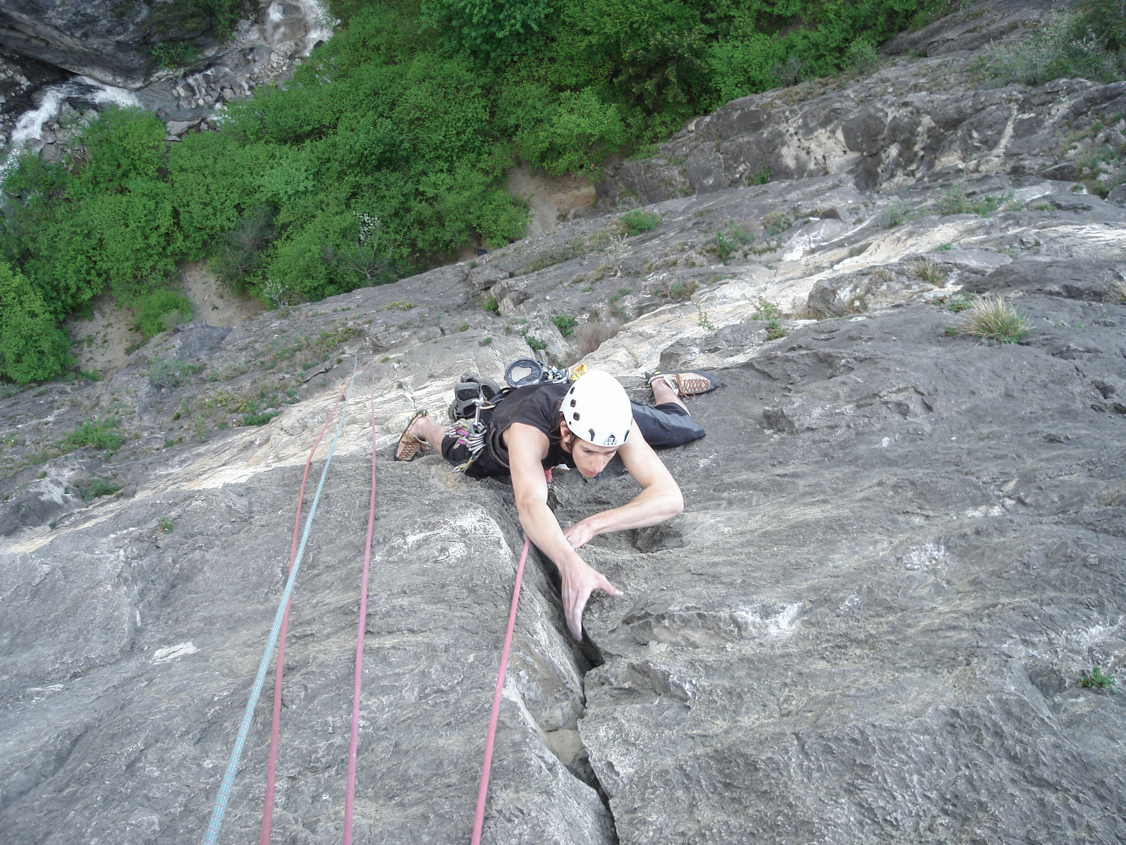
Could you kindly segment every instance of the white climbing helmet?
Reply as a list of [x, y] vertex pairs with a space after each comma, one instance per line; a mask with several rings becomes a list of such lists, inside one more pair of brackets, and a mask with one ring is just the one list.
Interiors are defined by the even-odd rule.
[[626, 440], [631, 429], [633, 419], [630, 401], [624, 389], [616, 379], [604, 371], [590, 370], [574, 382], [563, 398], [561, 409], [566, 423], [571, 432], [583, 440], [598, 446], [620, 447]]

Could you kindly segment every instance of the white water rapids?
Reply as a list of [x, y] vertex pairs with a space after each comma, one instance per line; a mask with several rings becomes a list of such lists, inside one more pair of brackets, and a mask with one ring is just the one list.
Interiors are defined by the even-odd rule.
[[[43, 125], [57, 116], [62, 105], [68, 98], [77, 97], [95, 106], [116, 105], [124, 107], [140, 107], [138, 97], [130, 90], [106, 85], [86, 77], [77, 77], [71, 80], [42, 88], [35, 96], [38, 105], [18, 118], [9, 138], [9, 147], [0, 165], [0, 184], [2, 184], [20, 154], [29, 142], [41, 138]], [[318, 0], [297, 0], [307, 24], [307, 33], [302, 56], [307, 57], [316, 45], [331, 38], [336, 22]], [[272, 14], [276, 4], [271, 4], [267, 14]]]

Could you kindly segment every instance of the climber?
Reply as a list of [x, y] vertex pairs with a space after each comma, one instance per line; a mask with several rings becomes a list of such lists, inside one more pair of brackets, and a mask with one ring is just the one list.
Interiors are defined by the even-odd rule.
[[[654, 525], [679, 514], [684, 506], [679, 486], [652, 449], [681, 445], [704, 436], [704, 431], [691, 417], [682, 398], [712, 391], [720, 384], [714, 377], [698, 372], [653, 375], [649, 380], [655, 403], [654, 407], [631, 402], [619, 382], [607, 373], [592, 370], [571, 383], [548, 383], [519, 387], [502, 396], [489, 413], [482, 438], [468, 439], [464, 428], [447, 428], [419, 410], [405, 427], [396, 449], [396, 460], [410, 460], [431, 448], [475, 477], [510, 475], [522, 526], [533, 543], [554, 562], [560, 574], [564, 610], [570, 634], [581, 641], [581, 614], [591, 593], [597, 588], [617, 597], [622, 593], [577, 554], [577, 550], [598, 534]], [[627, 470], [643, 489], [627, 504], [588, 516], [563, 530], [547, 504], [546, 469], [563, 463], [589, 478], [599, 475], [616, 455], [620, 457]]]

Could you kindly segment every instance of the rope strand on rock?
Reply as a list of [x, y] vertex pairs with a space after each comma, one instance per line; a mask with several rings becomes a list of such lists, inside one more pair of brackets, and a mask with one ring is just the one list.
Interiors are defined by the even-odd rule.
[[229, 800], [234, 778], [250, 728], [255, 708], [263, 687], [270, 660], [279, 636], [282, 622], [300, 566], [326, 478], [345, 418], [355, 376], [355, 364], [345, 395], [344, 405], [337, 427], [306, 522], [297, 557], [290, 571], [260, 663], [243, 718], [219, 791], [210, 821], [202, 841], [204, 845], [215, 845]]
[[[276, 777], [276, 767], [280, 733], [280, 720], [282, 697], [284, 657], [291, 602], [287, 602], [279, 637], [276, 664], [270, 747], [268, 759], [266, 788], [260, 837], [260, 845], [268, 845], [271, 831]], [[297, 554], [304, 493], [312, 460], [345, 394], [341, 393], [332, 408], [307, 458], [298, 496], [292, 540], [289, 570], [292, 571]]]
[[472, 845], [479, 845], [483, 826], [484, 812], [494, 745], [507, 662], [513, 634], [524, 566], [529, 549], [530, 541], [526, 536], [518, 566], [506, 633], [495, 690], [485, 748], [482, 772], [480, 780], [472, 839]]
[[368, 584], [376, 500], [376, 434], [374, 405], [375, 391], [375, 379], [373, 374], [370, 413], [372, 440], [371, 478], [368, 521], [363, 561], [354, 678], [353, 703], [344, 817], [343, 845], [351, 845], [356, 774], [364, 643], [367, 609]]

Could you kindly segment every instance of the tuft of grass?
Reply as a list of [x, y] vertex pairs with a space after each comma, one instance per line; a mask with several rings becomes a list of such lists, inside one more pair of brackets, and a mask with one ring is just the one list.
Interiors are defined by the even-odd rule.
[[580, 331], [577, 342], [579, 358], [585, 357], [596, 350], [606, 341], [613, 337], [620, 331], [622, 324], [617, 322], [605, 323], [599, 319], [587, 321]]
[[1126, 304], [1126, 282], [1119, 281], [1112, 284], [1109, 290], [1109, 298], [1113, 301], [1122, 304]]
[[1098, 666], [1094, 666], [1090, 672], [1084, 672], [1080, 677], [1077, 683], [1080, 687], [1106, 690], [1113, 693], [1117, 688], [1117, 683], [1115, 678], [1111, 675], [1105, 674]]
[[783, 212], [774, 212], [765, 216], [762, 221], [763, 228], [772, 236], [777, 236], [792, 226], [794, 221], [789, 215]]
[[906, 222], [908, 218], [908, 212], [906, 206], [897, 199], [880, 215], [879, 225], [883, 228], [888, 229], [896, 227]]
[[499, 314], [499, 303], [496, 297], [484, 297], [480, 304], [483, 311]]
[[945, 283], [946, 275], [938, 264], [930, 259], [923, 259], [915, 264], [912, 271], [915, 277], [920, 280], [936, 287], [940, 287]]
[[972, 298], [964, 294], [956, 298], [947, 300], [946, 305], [947, 310], [956, 313], [962, 312], [970, 309], [973, 305]]
[[697, 282], [693, 280], [684, 281], [678, 280], [669, 284], [665, 290], [657, 293], [671, 300], [677, 301], [681, 301], [690, 299], [697, 289]]
[[1018, 314], [1007, 300], [1003, 298], [988, 296], [982, 297], [978, 296], [973, 298], [971, 306], [967, 312], [960, 331], [973, 337], [994, 339], [1004, 343], [1016, 343], [1029, 332], [1026, 319]]
[[986, 217], [999, 208], [1006, 202], [1006, 198], [989, 195], [977, 200], [970, 199], [963, 184], [959, 183], [951, 187], [946, 193], [939, 197], [935, 204], [936, 210], [940, 216], [960, 214], [975, 214], [979, 216]]
[[658, 213], [635, 210], [621, 215], [618, 219], [625, 227], [627, 236], [635, 236], [656, 228], [661, 224], [661, 217]]
[[151, 360], [149, 371], [149, 380], [154, 386], [162, 388], [177, 388], [203, 369], [203, 365], [192, 364], [178, 359], [167, 359], [158, 357]]
[[258, 412], [251, 410], [244, 414], [240, 423], [241, 427], [261, 426], [265, 425], [272, 419], [281, 413], [275, 410], [271, 411]]

